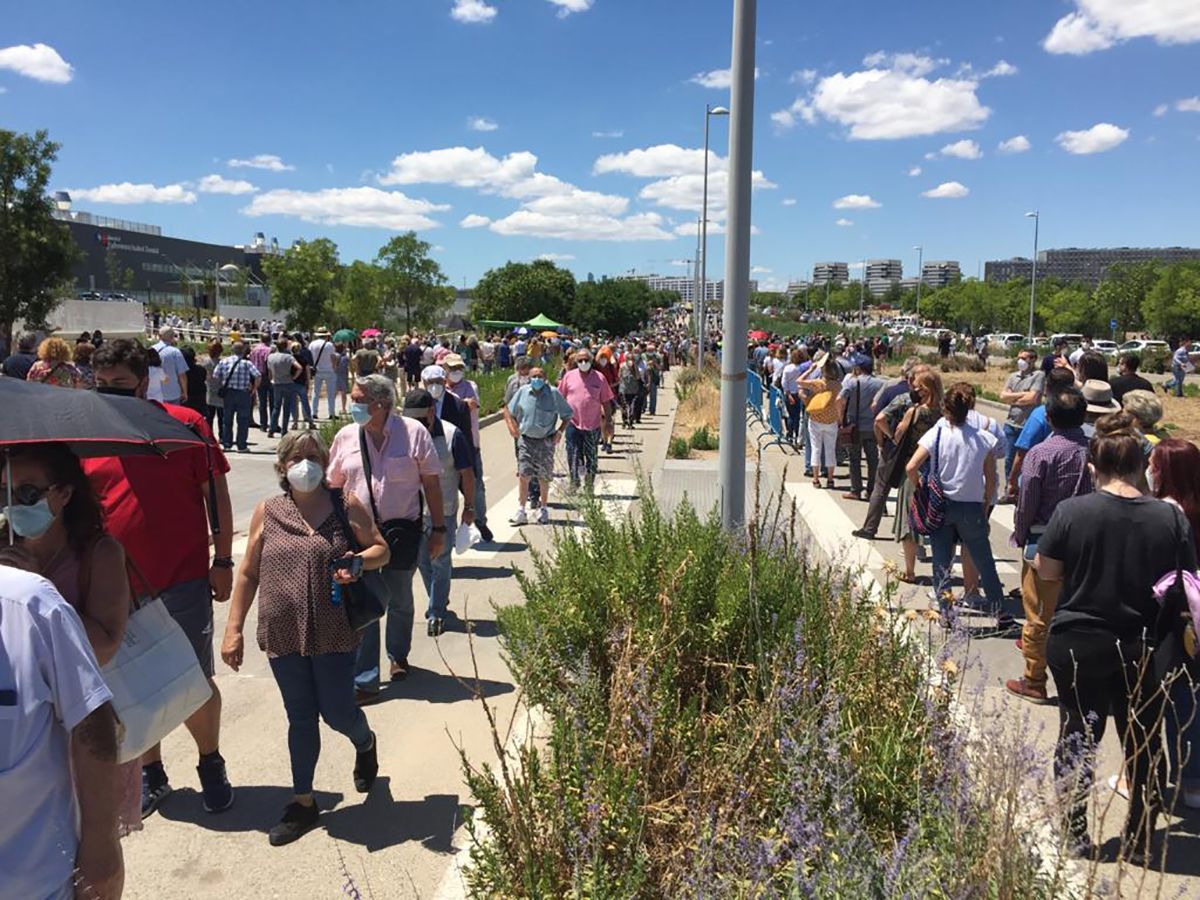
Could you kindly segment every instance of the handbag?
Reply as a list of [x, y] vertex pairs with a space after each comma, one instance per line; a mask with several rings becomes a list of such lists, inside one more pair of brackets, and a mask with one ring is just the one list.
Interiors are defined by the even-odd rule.
[[[341, 585], [342, 604], [349, 624], [355, 630], [359, 630], [381, 619], [388, 605], [390, 591], [381, 573], [376, 570], [363, 572], [357, 580]], [[344, 496], [341, 490], [331, 489], [333, 510], [354, 552], [360, 552], [364, 549], [358, 541], [346, 513]]]
[[155, 593], [131, 558], [126, 556], [127, 572], [142, 581], [147, 599], [141, 603], [131, 577], [132, 612], [126, 624], [124, 636], [116, 654], [100, 670], [113, 697], [112, 706], [120, 723], [118, 761], [122, 764], [138, 758], [176, 729], [210, 699], [212, 690], [209, 680], [201, 669], [190, 641], [168, 610], [160, 595]]
[[944, 520], [946, 502], [938, 470], [938, 448], [940, 441], [940, 428], [935, 438], [933, 450], [930, 457], [921, 467], [920, 480], [910, 500], [908, 513], [912, 530], [918, 534], [927, 536], [937, 531], [941, 526]]
[[838, 446], [847, 447], [855, 443], [858, 437], [858, 425], [861, 395], [861, 384], [856, 381], [855, 394], [856, 399], [854, 423], [852, 424], [846, 421], [849, 411], [848, 407], [838, 430]]
[[373, 491], [372, 472], [365, 431], [360, 427], [359, 434], [360, 450], [370, 503], [373, 518], [390, 550], [391, 556], [386, 568], [408, 570], [415, 567], [423, 531], [424, 501], [423, 493], [418, 491], [420, 511], [416, 520], [399, 518], [381, 522]]
[[1186, 533], [1180, 526], [1180, 512], [1175, 511], [1176, 567], [1174, 572], [1169, 572], [1156, 582], [1153, 591], [1160, 601], [1154, 629], [1155, 638], [1151, 661], [1154, 675], [1161, 681], [1182, 667], [1192, 679], [1200, 678], [1200, 659], [1197, 655], [1197, 635], [1192, 603], [1188, 591], [1188, 579], [1191, 573], [1183, 570], [1183, 549]]

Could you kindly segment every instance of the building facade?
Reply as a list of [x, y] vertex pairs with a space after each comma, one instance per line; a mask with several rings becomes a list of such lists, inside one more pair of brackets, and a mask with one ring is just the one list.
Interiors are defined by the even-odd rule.
[[903, 278], [903, 270], [902, 261], [897, 259], [875, 259], [866, 261], [865, 275], [867, 288], [874, 297], [882, 296], [888, 292], [894, 284], [898, 284]]
[[927, 261], [923, 263], [921, 277], [924, 284], [932, 288], [938, 288], [961, 281], [961, 269], [958, 261], [944, 260], [942, 261]]
[[[1093, 249], [1077, 248], [1051, 249], [1038, 253], [1037, 273], [1039, 278], [1049, 277], [1068, 283], [1081, 283], [1093, 288], [1103, 281], [1111, 265], [1150, 262], [1169, 264], [1183, 261], [1200, 260], [1200, 249], [1179, 247], [1151, 248], [1137, 248], [1122, 247]], [[1002, 282], [1014, 279], [1028, 280], [1032, 277], [1033, 263], [1031, 259], [1019, 257], [1013, 259], [986, 261], [984, 271], [985, 281]]]
[[849, 267], [847, 262], [821, 262], [814, 264], [812, 282], [814, 286], [824, 286], [827, 282], [831, 282], [835, 285], [845, 285], [849, 280]]
[[[622, 279], [640, 281], [646, 284], [651, 290], [677, 292], [684, 303], [693, 303], [697, 295], [697, 281], [689, 276], [665, 276], [656, 274], [630, 275], [621, 276]], [[724, 281], [707, 280], [705, 286], [705, 303], [723, 304], [725, 293]], [[758, 280], [749, 280], [749, 289], [751, 293], [757, 292], [759, 287]]]

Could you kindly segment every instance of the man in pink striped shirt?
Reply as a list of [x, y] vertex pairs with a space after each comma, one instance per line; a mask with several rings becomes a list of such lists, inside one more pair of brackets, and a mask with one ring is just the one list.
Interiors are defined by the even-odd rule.
[[592, 368], [592, 352], [584, 346], [575, 355], [576, 367], [566, 372], [560, 380], [559, 390], [572, 409], [573, 415], [566, 431], [566, 445], [571, 488], [579, 488], [581, 476], [585, 479], [587, 489], [591, 491], [597, 468], [597, 448], [602, 429], [607, 433], [610, 414], [610, 405], [614, 395], [607, 379]]

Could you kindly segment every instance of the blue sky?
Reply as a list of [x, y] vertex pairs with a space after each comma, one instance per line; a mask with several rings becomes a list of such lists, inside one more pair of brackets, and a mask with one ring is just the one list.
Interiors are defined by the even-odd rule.
[[[705, 103], [727, 104], [731, 9], [729, 0], [417, 0], [262, 3], [211, 1], [186, 13], [180, 4], [118, 0], [106, 3], [7, 3], [0, 33], [0, 128], [46, 129], [63, 145], [53, 184], [73, 191], [78, 209], [162, 225], [168, 234], [233, 244], [260, 230], [282, 242], [325, 235], [337, 241], [344, 259], [370, 258], [395, 229], [417, 228], [455, 284], [472, 283], [485, 269], [550, 253], [578, 275], [684, 271], [695, 247]], [[1009, 0], [1003, 3], [759, 0], [752, 263], [766, 288], [809, 273], [814, 260], [901, 257], [912, 275], [919, 243], [928, 259], [957, 259], [973, 275], [979, 260], [1029, 253], [1032, 235], [1026, 209], [1042, 212], [1042, 247], [1196, 244], [1200, 170], [1200, 6], [1195, 0]], [[709, 268], [718, 277], [723, 267], [724, 164], [728, 119], [713, 119]]]

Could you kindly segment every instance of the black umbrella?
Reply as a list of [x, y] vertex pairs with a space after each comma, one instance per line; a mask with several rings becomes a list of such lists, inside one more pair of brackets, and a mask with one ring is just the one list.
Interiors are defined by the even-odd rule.
[[209, 445], [207, 440], [154, 403], [131, 397], [98, 394], [92, 391], [58, 387], [11, 378], [0, 378], [0, 451], [5, 447], [46, 442], [64, 443], [80, 458], [126, 455], [163, 455], [172, 451]]

